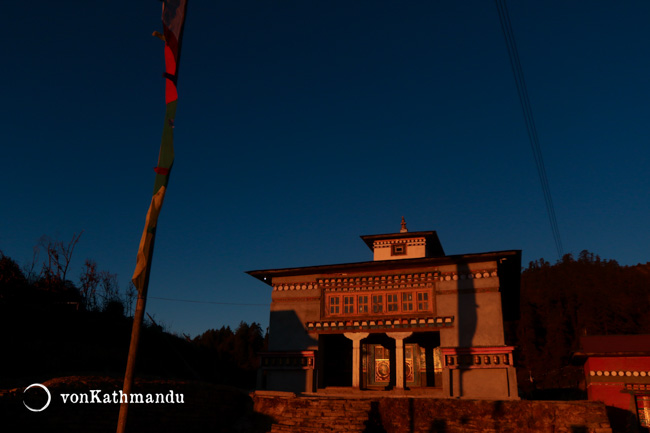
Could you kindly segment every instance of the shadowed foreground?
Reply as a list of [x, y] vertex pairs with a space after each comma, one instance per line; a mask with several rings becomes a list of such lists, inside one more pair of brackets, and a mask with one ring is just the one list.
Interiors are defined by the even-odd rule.
[[[394, 398], [367, 397], [351, 394], [350, 398], [313, 396], [297, 397], [288, 393], [261, 392], [250, 394], [239, 389], [199, 382], [162, 380], [137, 380], [133, 392], [142, 394], [183, 395], [183, 403], [143, 403], [130, 405], [127, 431], [140, 433], [192, 431], [226, 433], [354, 432], [373, 433], [453, 433], [494, 432], [612, 433], [604, 404], [583, 401], [569, 402], [537, 401], [500, 401], [433, 399], [424, 397]], [[50, 407], [39, 413], [28, 411], [23, 402], [34, 408], [42, 408], [47, 401], [46, 392], [37, 387], [24, 392], [24, 388], [0, 391], [0, 415], [3, 421], [3, 431], [89, 432], [115, 432], [120, 404], [112, 403], [72, 403], [85, 393], [91, 401], [91, 390], [100, 390], [99, 399], [120, 391], [122, 379], [91, 376], [75, 376], [54, 379], [44, 382], [52, 397]], [[67, 394], [68, 403], [64, 403], [61, 396]]]
[[[253, 402], [249, 394], [239, 389], [199, 382], [158, 380], [135, 380], [134, 393], [168, 395], [170, 390], [176, 395], [183, 394], [184, 403], [130, 404], [127, 426], [127, 432], [149, 433], [193, 431], [227, 433], [253, 433], [270, 431], [271, 418], [253, 412]], [[107, 433], [116, 432], [119, 404], [111, 403], [70, 403], [71, 394], [89, 394], [91, 390], [101, 390], [100, 397], [122, 389], [122, 380], [115, 378], [74, 376], [54, 379], [42, 383], [50, 390], [52, 397], [50, 406], [42, 412], [34, 413], [24, 408], [23, 401], [34, 408], [41, 408], [46, 402], [46, 392], [35, 387], [23, 394], [24, 388], [0, 391], [0, 416], [3, 421], [2, 431], [27, 431]], [[69, 394], [67, 403], [63, 403], [61, 394]]]

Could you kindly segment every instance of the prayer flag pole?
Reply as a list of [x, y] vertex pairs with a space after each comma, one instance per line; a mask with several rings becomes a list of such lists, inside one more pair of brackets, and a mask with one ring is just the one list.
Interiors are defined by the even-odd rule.
[[162, 36], [157, 31], [153, 34], [164, 40], [165, 73], [166, 85], [165, 92], [166, 110], [158, 162], [154, 170], [156, 174], [152, 200], [146, 218], [145, 226], [141, 239], [137, 256], [137, 262], [132, 280], [138, 292], [136, 308], [134, 315], [131, 339], [124, 382], [122, 395], [126, 396], [126, 401], [121, 401], [117, 430], [117, 433], [125, 433], [129, 401], [133, 383], [137, 351], [146, 303], [158, 216], [161, 210], [168, 182], [174, 159], [173, 138], [173, 132], [177, 101], [177, 92], [176, 88], [183, 28], [188, 0], [163, 0], [162, 16], [163, 30]]

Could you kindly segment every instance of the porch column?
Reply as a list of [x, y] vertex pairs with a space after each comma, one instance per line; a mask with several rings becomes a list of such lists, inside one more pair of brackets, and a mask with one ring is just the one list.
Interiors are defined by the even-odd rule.
[[395, 352], [396, 356], [396, 389], [404, 389], [405, 382], [404, 371], [404, 347], [403, 340], [413, 334], [410, 332], [389, 332], [385, 334], [391, 338], [395, 339], [396, 348]]
[[352, 362], [352, 384], [353, 388], [360, 389], [361, 356], [361, 348], [360, 341], [365, 338], [368, 337], [369, 333], [344, 333], [344, 336], [349, 339], [353, 341], [353, 349], [352, 353], [353, 357]]

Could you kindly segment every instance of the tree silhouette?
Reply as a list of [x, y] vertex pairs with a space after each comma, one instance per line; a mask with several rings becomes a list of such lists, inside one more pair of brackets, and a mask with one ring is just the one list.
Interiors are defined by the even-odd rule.
[[74, 250], [83, 232], [82, 230], [79, 234], [73, 234], [71, 241], [66, 243], [60, 240], [55, 240], [46, 235], [42, 236], [39, 242], [39, 246], [44, 249], [47, 255], [47, 260], [43, 262], [41, 276], [51, 288], [61, 284], [65, 285], [67, 280], [67, 274], [72, 258]]
[[15, 261], [0, 251], [0, 299], [14, 298], [27, 286], [28, 282], [22, 271]]

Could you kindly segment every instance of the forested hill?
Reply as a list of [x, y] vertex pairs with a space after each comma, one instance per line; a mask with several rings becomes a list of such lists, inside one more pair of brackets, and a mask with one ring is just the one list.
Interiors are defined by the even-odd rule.
[[[93, 262], [87, 261], [78, 285], [62, 277], [63, 273], [54, 272], [58, 267], [44, 268], [43, 272], [29, 276], [13, 260], [0, 252], [0, 326], [3, 330], [2, 343], [3, 356], [0, 360], [0, 390], [24, 386], [56, 377], [85, 375], [123, 378], [131, 334], [132, 320], [130, 316], [132, 295], [118, 291], [114, 274], [97, 270]], [[142, 332], [135, 374], [139, 376], [198, 380], [250, 389], [255, 386], [259, 352], [265, 349], [264, 330], [256, 323], [249, 324], [242, 322], [234, 331], [227, 327], [207, 331], [193, 339], [169, 333], [150, 319], [146, 321]]]
[[533, 262], [522, 272], [521, 295], [521, 317], [517, 327], [518, 365], [519, 386], [525, 391], [558, 388], [578, 388], [584, 381], [581, 366], [571, 364], [571, 354], [579, 348], [579, 337], [585, 335], [640, 334], [650, 334], [650, 263], [633, 266], [621, 266], [614, 260], [604, 260], [592, 253], [584, 251], [576, 258], [569, 254], [553, 265], [543, 259]]

